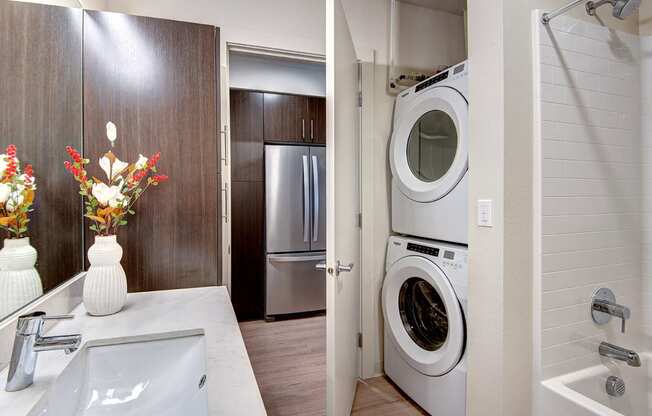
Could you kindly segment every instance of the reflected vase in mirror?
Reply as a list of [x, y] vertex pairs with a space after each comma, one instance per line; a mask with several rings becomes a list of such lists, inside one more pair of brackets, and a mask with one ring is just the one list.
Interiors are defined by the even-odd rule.
[[17, 155], [16, 146], [12, 144], [7, 147], [6, 153], [0, 155], [0, 228], [9, 236], [4, 241], [3, 247], [0, 251], [0, 318], [9, 314], [42, 295], [43, 291], [41, 279], [35, 267], [37, 259], [37, 250], [30, 245], [28, 234], [29, 214], [32, 210], [36, 187], [32, 166], [27, 163], [22, 170]]
[[[120, 263], [123, 251], [117, 240], [117, 233], [120, 227], [127, 225], [127, 216], [135, 214], [134, 205], [147, 189], [152, 186], [156, 187], [169, 177], [157, 173], [157, 164], [161, 154], [157, 153], [149, 158], [141, 155], [135, 163], [123, 162], [110, 151], [106, 152], [99, 160], [99, 166], [104, 173], [104, 179], [100, 179], [96, 176], [89, 176], [88, 171], [90, 160], [83, 158], [79, 152], [70, 146], [66, 148], [71, 160], [65, 162], [65, 166], [79, 184], [80, 192], [84, 199], [85, 209], [85, 217], [91, 222], [90, 229], [96, 233], [95, 242], [88, 250], [88, 258], [90, 266], [86, 274], [83, 293], [83, 301], [88, 313], [97, 316], [111, 315], [120, 311], [124, 306], [127, 294], [127, 278]], [[117, 137], [117, 127], [111, 122], [107, 122], [107, 137], [112, 147]]]

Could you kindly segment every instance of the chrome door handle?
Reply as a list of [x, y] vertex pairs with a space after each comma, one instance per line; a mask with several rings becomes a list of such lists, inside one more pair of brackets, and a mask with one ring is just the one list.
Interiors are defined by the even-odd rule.
[[310, 137], [311, 141], [314, 141], [314, 120], [311, 119], [310, 124]]
[[327, 266], [325, 262], [320, 262], [315, 265], [315, 269], [318, 270], [326, 270], [327, 268]]
[[224, 125], [224, 129], [219, 131], [220, 135], [224, 137], [224, 145], [221, 160], [224, 161], [224, 165], [228, 167], [228, 125]]
[[305, 139], [305, 119], [302, 119], [302, 139]]
[[222, 217], [225, 223], [229, 223], [229, 211], [228, 213], [229, 205], [228, 197], [229, 195], [228, 188], [228, 184], [229, 183], [225, 182], [223, 187], [222, 188], [222, 192], [224, 196], [222, 203], [223, 208], [221, 217]]
[[347, 265], [342, 264], [339, 260], [338, 260], [336, 264], [335, 273], [337, 277], [342, 272], [350, 272], [352, 271], [354, 267], [354, 263], [350, 263]]

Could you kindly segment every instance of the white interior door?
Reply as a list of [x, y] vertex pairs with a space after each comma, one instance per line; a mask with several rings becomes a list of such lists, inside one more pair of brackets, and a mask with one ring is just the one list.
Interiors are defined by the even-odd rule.
[[[358, 79], [357, 59], [349, 29], [340, 0], [326, 0], [327, 97], [327, 320], [327, 416], [350, 416], [359, 372], [359, 358], [357, 341], [360, 324], [360, 232], [357, 223], [360, 203], [359, 198], [358, 162], [359, 136], [359, 111], [357, 103]], [[338, 262], [344, 266], [354, 265], [350, 271], [338, 270]]]

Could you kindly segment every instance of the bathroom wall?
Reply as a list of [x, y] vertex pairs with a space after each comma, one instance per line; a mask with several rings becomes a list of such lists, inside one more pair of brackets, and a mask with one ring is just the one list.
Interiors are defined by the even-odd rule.
[[[540, 116], [535, 124], [535, 151], [540, 157], [540, 265], [540, 280], [535, 275], [535, 290], [539, 290], [540, 348], [541, 379], [547, 378], [598, 363], [600, 359], [597, 350], [600, 341], [605, 340], [623, 345], [632, 345], [641, 328], [640, 298], [641, 282], [641, 204], [643, 200], [642, 160], [641, 144], [639, 123], [640, 109], [639, 41], [637, 36], [566, 17], [560, 17], [552, 22], [550, 30], [537, 24], [538, 41], [535, 56], [539, 63], [535, 68], [535, 94]], [[613, 289], [618, 302], [633, 308], [626, 335], [620, 333], [620, 322], [615, 319], [604, 327], [593, 324], [589, 312], [589, 303], [594, 290], [600, 287]]]
[[[646, 345], [650, 345], [650, 337], [652, 337], [652, 37], [648, 28], [645, 35], [640, 35], [641, 59], [640, 67], [641, 79], [641, 86], [640, 90], [641, 98], [641, 144], [642, 148], [640, 153], [643, 160], [641, 176], [642, 176], [642, 188], [643, 195], [641, 208], [642, 222], [642, 289], [641, 293], [642, 299], [642, 331], [647, 340]], [[652, 12], [652, 6], [646, 10]], [[648, 13], [646, 20], [651, 20]]]

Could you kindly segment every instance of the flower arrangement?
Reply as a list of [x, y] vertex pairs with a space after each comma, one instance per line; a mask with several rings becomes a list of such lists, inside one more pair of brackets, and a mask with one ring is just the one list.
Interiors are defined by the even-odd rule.
[[[160, 151], [148, 158], [141, 154], [136, 162], [131, 164], [121, 161], [110, 150], [99, 159], [99, 165], [106, 175], [106, 182], [94, 177], [89, 178], [86, 167], [91, 160], [83, 158], [77, 150], [69, 146], [65, 149], [72, 160], [64, 162], [65, 167], [80, 184], [80, 193], [84, 199], [86, 212], [85, 216], [94, 222], [89, 228], [101, 236], [116, 235], [118, 227], [128, 224], [125, 216], [135, 214], [133, 207], [137, 201], [150, 186], [157, 186], [168, 179], [168, 176], [157, 173], [157, 164], [160, 158]], [[112, 146], [116, 136], [115, 124], [108, 122], [107, 127], [107, 136]]]
[[33, 169], [30, 164], [26, 164], [21, 173], [20, 162], [17, 156], [17, 150], [15, 145], [11, 144], [6, 149], [6, 154], [0, 154], [0, 228], [6, 231], [9, 238], [23, 238], [28, 231], [29, 213], [33, 211], [32, 206], [35, 196], [36, 187]]

